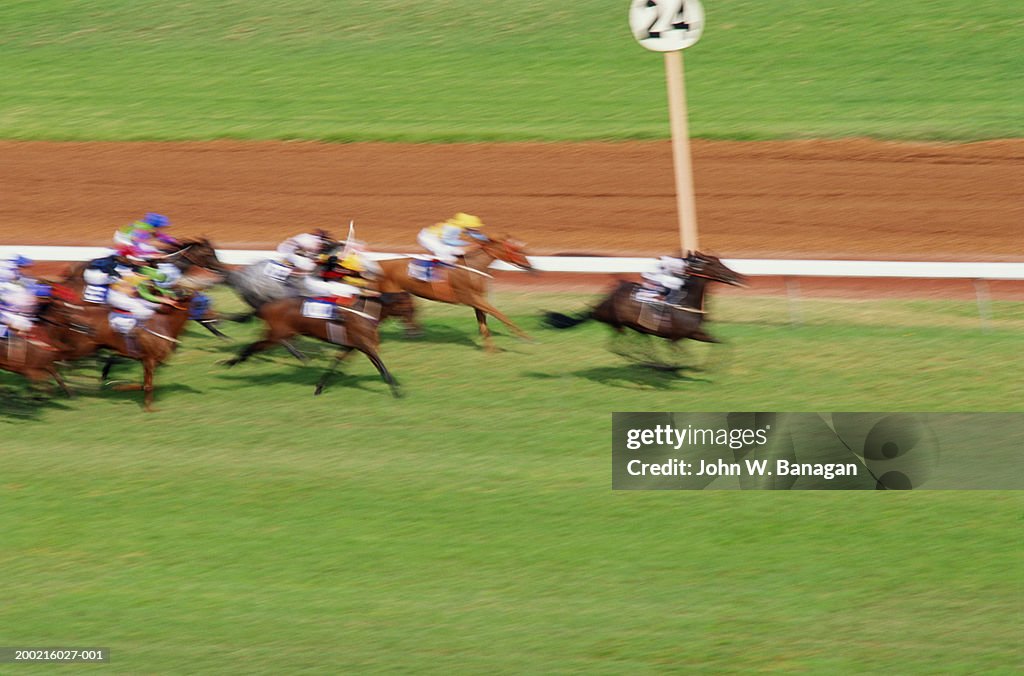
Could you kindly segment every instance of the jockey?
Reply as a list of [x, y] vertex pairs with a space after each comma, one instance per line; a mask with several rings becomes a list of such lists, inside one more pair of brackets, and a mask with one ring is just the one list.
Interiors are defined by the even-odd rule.
[[177, 245], [179, 241], [165, 233], [162, 229], [169, 225], [169, 220], [164, 215], [153, 213], [147, 213], [145, 217], [121, 228], [115, 232], [114, 241], [117, 248], [132, 246], [144, 246], [158, 254], [165, 252], [169, 247]]
[[315, 272], [304, 279], [306, 288], [313, 296], [324, 297], [337, 297], [349, 300], [356, 296], [376, 295], [376, 292], [368, 288], [380, 273], [380, 265], [366, 256], [365, 246], [361, 243], [350, 239], [341, 253], [337, 255], [332, 255], [323, 263], [317, 267]]
[[302, 233], [289, 238], [278, 245], [279, 262], [300, 273], [309, 273], [313, 271], [320, 256], [328, 252], [337, 244], [326, 231], [319, 229], [311, 233]]
[[454, 264], [457, 258], [466, 254], [466, 248], [473, 242], [466, 240], [463, 236], [478, 240], [487, 238], [480, 230], [485, 226], [479, 217], [461, 212], [447, 220], [421, 230], [417, 238], [418, 243], [433, 254], [439, 260], [447, 264]]
[[653, 271], [645, 272], [641, 275], [645, 282], [645, 286], [657, 292], [663, 302], [672, 305], [678, 304], [682, 296], [682, 290], [685, 284], [687, 265], [686, 259], [681, 257], [667, 256], [660, 256]]
[[31, 265], [33, 261], [19, 254], [17, 254], [7, 259], [0, 260], [0, 284], [4, 284], [17, 281], [23, 277], [22, 269]]
[[169, 302], [170, 290], [158, 286], [167, 282], [167, 275], [148, 265], [142, 253], [129, 249], [124, 256], [131, 267], [119, 267], [117, 279], [112, 283], [107, 299], [109, 305], [117, 310], [128, 313], [139, 323], [144, 323], [153, 315], [160, 304]]
[[24, 274], [24, 268], [31, 266], [33, 262], [24, 256], [18, 255], [4, 261], [0, 261], [0, 326], [12, 329], [31, 342], [48, 349], [56, 349], [33, 331], [39, 298], [50, 296], [50, 287], [36, 282], [34, 279]]

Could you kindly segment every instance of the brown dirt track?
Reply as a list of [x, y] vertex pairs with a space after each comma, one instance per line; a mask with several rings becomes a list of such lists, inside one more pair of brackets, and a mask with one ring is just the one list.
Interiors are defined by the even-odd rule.
[[[543, 144], [538, 143], [441, 145], [280, 143], [78, 143], [0, 142], [0, 244], [107, 245], [114, 229], [149, 210], [169, 214], [177, 235], [207, 234], [222, 248], [271, 248], [284, 237], [305, 228], [324, 227], [342, 236], [354, 218], [359, 236], [377, 249], [398, 251], [414, 249], [417, 229], [460, 210], [480, 214], [493, 232], [509, 232], [528, 243], [531, 253], [657, 254], [678, 248], [670, 145], [666, 142]], [[889, 143], [865, 140], [750, 143], [695, 141], [693, 155], [702, 248], [726, 257], [915, 259], [920, 260], [1024, 260], [1024, 139], [958, 145]]]

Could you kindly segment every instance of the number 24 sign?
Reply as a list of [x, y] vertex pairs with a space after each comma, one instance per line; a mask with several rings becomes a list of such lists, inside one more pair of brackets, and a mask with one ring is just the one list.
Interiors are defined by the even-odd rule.
[[681, 50], [692, 45], [698, 41], [704, 29], [704, 10], [699, 0], [631, 0], [629, 15], [629, 22], [633, 35], [642, 46], [653, 51], [665, 52]]

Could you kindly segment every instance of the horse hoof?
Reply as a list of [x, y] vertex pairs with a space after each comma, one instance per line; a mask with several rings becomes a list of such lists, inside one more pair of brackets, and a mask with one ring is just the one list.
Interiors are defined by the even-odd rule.
[[315, 389], [314, 396], [320, 396], [324, 388], [323, 387], [318, 385]]

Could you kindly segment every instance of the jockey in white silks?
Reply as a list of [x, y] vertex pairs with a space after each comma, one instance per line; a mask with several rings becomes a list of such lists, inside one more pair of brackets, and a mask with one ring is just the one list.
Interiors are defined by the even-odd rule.
[[664, 302], [671, 304], [677, 304], [682, 296], [681, 290], [685, 284], [685, 276], [687, 268], [686, 260], [680, 257], [666, 256], [660, 256], [654, 270], [642, 273], [642, 278], [647, 282], [646, 286], [657, 291]]
[[485, 237], [480, 231], [484, 224], [479, 217], [460, 212], [448, 220], [428, 227], [421, 230], [417, 238], [418, 243], [441, 261], [448, 264], [454, 264], [458, 257], [465, 255], [467, 248], [473, 242], [463, 238], [481, 239]]
[[287, 239], [279, 244], [276, 251], [279, 255], [279, 261], [300, 273], [309, 273], [313, 271], [321, 254], [325, 253], [335, 244], [332, 238], [324, 230], [317, 230], [312, 233], [301, 233]]
[[37, 284], [34, 279], [24, 274], [24, 269], [32, 265], [33, 261], [21, 255], [17, 255], [0, 262], [0, 324], [22, 335], [31, 341], [50, 349], [55, 349], [41, 338], [31, 336], [35, 322], [35, 318], [39, 296], [48, 295], [49, 286]]

